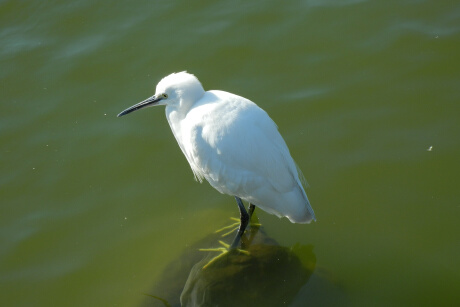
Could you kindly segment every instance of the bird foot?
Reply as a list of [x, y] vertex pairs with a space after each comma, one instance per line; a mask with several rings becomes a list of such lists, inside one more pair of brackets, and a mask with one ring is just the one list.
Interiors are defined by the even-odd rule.
[[[215, 231], [215, 233], [223, 232], [223, 231], [227, 231], [225, 233], [220, 236], [224, 237], [227, 236], [232, 233], [236, 230], [237, 230], [240, 224], [240, 220], [236, 218], [230, 217], [231, 221], [232, 220], [236, 222], [232, 224], [221, 228]], [[230, 230], [228, 231], [227, 230]]]
[[235, 251], [246, 255], [250, 255], [251, 254], [247, 251], [240, 249], [234, 248], [230, 248], [230, 245], [224, 242], [219, 240], [219, 243], [224, 247], [213, 248], [203, 249], [199, 249], [199, 251], [201, 251], [220, 252], [220, 254], [212, 258], [207, 264], [202, 267], [202, 269], [207, 269], [210, 265], [226, 255], [230, 252]]
[[[225, 237], [235, 232], [238, 228], [240, 224], [240, 220], [237, 218], [230, 217], [231, 220], [236, 222], [232, 224], [221, 228], [215, 231], [215, 233], [219, 233], [225, 231], [227, 231], [221, 235], [221, 237]], [[249, 226], [258, 227], [259, 227], [263, 224], [253, 222], [250, 220]]]

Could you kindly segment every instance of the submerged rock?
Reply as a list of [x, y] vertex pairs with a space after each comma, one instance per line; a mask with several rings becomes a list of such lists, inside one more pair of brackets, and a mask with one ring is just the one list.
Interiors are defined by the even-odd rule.
[[[224, 255], [203, 269], [216, 254], [211, 252], [200, 252], [198, 248], [217, 246], [221, 237], [217, 234], [212, 234], [185, 250], [182, 256], [168, 265], [162, 275], [159, 282], [150, 293], [148, 298], [142, 306], [271, 306], [308, 305], [308, 301], [316, 295], [309, 290], [309, 279], [314, 276], [313, 280], [323, 288], [327, 288], [328, 281], [313, 274], [316, 266], [316, 258], [313, 252], [313, 246], [296, 244], [292, 247], [285, 247], [281, 246], [258, 227], [251, 227], [243, 239], [242, 246], [249, 254], [243, 253], [233, 250]], [[308, 296], [303, 295], [308, 292]]]
[[[192, 269], [181, 296], [182, 306], [280, 306], [290, 303], [300, 289], [307, 281], [312, 272], [311, 268], [304, 267], [298, 257], [291, 249], [277, 245], [254, 244], [249, 246], [247, 250], [250, 254], [248, 255], [232, 251], [205, 269], [202, 267], [207, 263], [208, 259], [199, 262]], [[314, 255], [311, 264], [314, 269]]]

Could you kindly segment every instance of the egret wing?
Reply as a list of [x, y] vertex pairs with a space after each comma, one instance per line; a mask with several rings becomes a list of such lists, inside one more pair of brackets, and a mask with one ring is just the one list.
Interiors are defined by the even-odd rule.
[[297, 170], [288, 149], [275, 124], [265, 111], [247, 99], [231, 94], [223, 92], [224, 94], [218, 93], [219, 102], [211, 108], [207, 105], [207, 112], [197, 109], [202, 116], [198, 122], [202, 123], [190, 129], [193, 152], [191, 156], [195, 157], [196, 164], [205, 177], [214, 187], [222, 192], [230, 194], [237, 192], [248, 192], [268, 183], [279, 192], [291, 191], [298, 182]]

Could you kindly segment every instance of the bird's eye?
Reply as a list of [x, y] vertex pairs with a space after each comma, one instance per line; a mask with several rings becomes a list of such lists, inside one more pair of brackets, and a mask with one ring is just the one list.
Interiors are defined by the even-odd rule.
[[163, 96], [162, 97], [166, 99], [167, 97], [168, 99], [168, 95], [165, 93], [161, 95]]

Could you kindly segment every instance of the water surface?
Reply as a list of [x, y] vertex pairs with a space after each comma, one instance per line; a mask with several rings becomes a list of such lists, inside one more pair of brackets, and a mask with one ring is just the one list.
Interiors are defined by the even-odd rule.
[[154, 2], [100, 4], [82, 0], [69, 3], [4, 1], [0, 5], [1, 172], [0, 181], [1, 214], [0, 289], [4, 306], [135, 306], [143, 303], [153, 287], [165, 267], [188, 247], [227, 223], [228, 217], [238, 215], [233, 198], [217, 193], [206, 183], [200, 185], [193, 180], [193, 175], [170, 131], [162, 108], [150, 109], [122, 118], [115, 118], [119, 111], [153, 94], [156, 83], [170, 72], [186, 70], [198, 76], [205, 89], [222, 89], [252, 99], [273, 117], [311, 187], [307, 191], [318, 221], [310, 225], [295, 225], [262, 212], [257, 213], [268, 234], [283, 246], [313, 245], [317, 268], [328, 272], [331, 283], [340, 284], [349, 300], [343, 304], [368, 306], [451, 305], [459, 301], [458, 286], [460, 267], [458, 179], [459, 169], [459, 70], [460, 5], [453, 1], [296, 1], [289, 3], [266, 0], [263, 5], [244, 1]]

